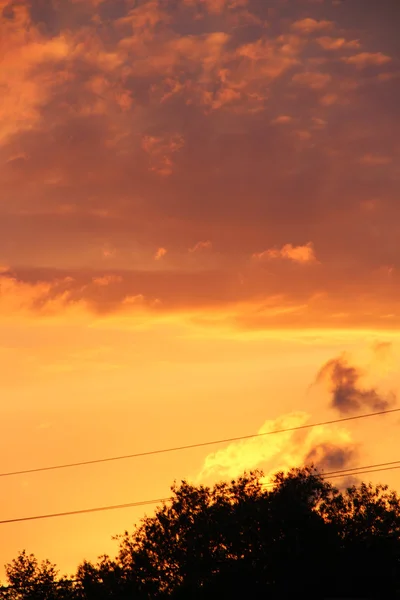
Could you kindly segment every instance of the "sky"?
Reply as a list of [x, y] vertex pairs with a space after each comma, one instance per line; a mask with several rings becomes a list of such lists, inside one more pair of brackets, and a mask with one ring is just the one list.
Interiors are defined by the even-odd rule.
[[[397, 368], [400, 351], [400, 205], [397, 199], [400, 179], [400, 44], [397, 31], [400, 4], [393, 0], [0, 0], [0, 380], [1, 402], [0, 473], [234, 437], [395, 408], [400, 381]], [[313, 462], [326, 471], [400, 460], [396, 450], [399, 416], [395, 414], [189, 450], [70, 469], [1, 477], [0, 520], [167, 497], [173, 480], [208, 484], [261, 468], [267, 480], [274, 471]], [[112, 536], [129, 529], [154, 508], [140, 508], [0, 525], [0, 565], [11, 561], [21, 549], [56, 562], [63, 573], [72, 573], [80, 561], [117, 551]], [[368, 475], [400, 490], [400, 470]]]

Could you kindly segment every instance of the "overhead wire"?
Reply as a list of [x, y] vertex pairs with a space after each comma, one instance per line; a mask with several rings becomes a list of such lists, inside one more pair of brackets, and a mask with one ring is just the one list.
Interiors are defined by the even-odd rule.
[[[99, 512], [104, 511], [137, 507], [161, 503], [171, 501], [172, 497], [161, 498], [108, 506], [85, 509], [60, 513], [56, 513], [11, 519], [4, 520], [0, 521], [0, 524], [12, 523], [58, 517]], [[400, 468], [400, 460], [389, 462], [350, 468], [327, 472], [320, 474], [321, 478], [333, 478], [344, 477], [347, 475], [358, 475], [398, 469]], [[77, 580], [67, 578], [66, 580], [50, 582], [48, 585], [62, 586], [68, 584], [81, 583]], [[25, 589], [26, 585], [22, 588], [18, 586], [11, 585], [7, 586], [0, 586], [0, 593], [15, 590]], [[262, 486], [276, 485], [274, 483], [261, 483]]]
[[[171, 501], [174, 497], [163, 497], [165, 498], [151, 499], [141, 501], [122, 504], [99, 507], [56, 513], [51, 513], [11, 519], [0, 520], [0, 525], [7, 524], [53, 518], [106, 511], [137, 507], [139, 507]], [[367, 465], [352, 469], [344, 469], [320, 474], [321, 478], [332, 478], [343, 477], [347, 475], [357, 475], [392, 470], [400, 468], [400, 460], [368, 466], [371, 467], [366, 469]], [[276, 484], [267, 482], [269, 483], [262, 483], [263, 486], [273, 486]]]
[[323, 426], [363, 419], [400, 412], [400, 408], [396, 408], [346, 417], [314, 423], [307, 424], [258, 433], [239, 436], [172, 447], [116, 456], [83, 461], [73, 462], [49, 466], [39, 467], [19, 470], [0, 473], [0, 477], [5, 477], [22, 475], [78, 467], [136, 458], [160, 454], [176, 452], [197, 448], [251, 439], [259, 438], [271, 435], [309, 429], [314, 427]]
[[[396, 460], [398, 461], [393, 461], [369, 465], [365, 465], [360, 467], [353, 467], [325, 472], [323, 472], [319, 475], [324, 478], [328, 477], [330, 478], [343, 477], [349, 475], [356, 475], [360, 474], [377, 472], [399, 468], [400, 468], [400, 460]], [[272, 482], [267, 482], [260, 484], [267, 487], [273, 487], [275, 484]], [[393, 467], [393, 465], [398, 465], [397, 467]], [[361, 468], [364, 471], [360, 471]], [[385, 467], [390, 467], [389, 469]]]

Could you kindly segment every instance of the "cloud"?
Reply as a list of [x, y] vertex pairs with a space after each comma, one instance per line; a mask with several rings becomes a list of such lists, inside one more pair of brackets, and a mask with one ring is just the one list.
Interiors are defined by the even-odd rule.
[[79, 311], [82, 306], [77, 298], [73, 304], [70, 303], [71, 296], [69, 291], [74, 285], [74, 279], [67, 277], [59, 278], [52, 282], [38, 281], [34, 284], [20, 280], [10, 274], [0, 276], [0, 298], [1, 312], [9, 318], [23, 314], [36, 313], [42, 312], [42, 314], [58, 314], [63, 311], [70, 309]]
[[165, 248], [161, 247], [159, 247], [154, 256], [154, 259], [158, 261], [159, 260], [163, 258], [167, 253], [167, 251]]
[[350, 365], [345, 356], [340, 356], [329, 361], [322, 367], [317, 376], [316, 383], [328, 382], [329, 388], [331, 395], [331, 406], [337, 410], [341, 415], [356, 414], [362, 411], [378, 411], [385, 410], [391, 407], [396, 399], [395, 395], [392, 393], [385, 395], [381, 394], [374, 388], [365, 388], [361, 386], [360, 382], [364, 374], [362, 370], [354, 366]]
[[293, 121], [292, 117], [289, 115], [281, 115], [272, 120], [272, 124], [287, 124]]
[[[262, 469], [265, 474], [265, 482], [270, 481], [276, 471], [287, 471], [294, 466], [302, 466], [313, 462], [319, 468], [329, 469], [350, 467], [356, 461], [357, 455], [356, 446], [347, 430], [336, 426], [320, 426], [300, 431], [284, 431], [277, 434], [265, 435], [230, 443], [223, 449], [210, 453], [205, 459], [201, 470], [198, 476], [198, 480], [204, 482], [234, 478], [246, 471], [257, 469]], [[257, 434], [264, 434], [271, 431], [284, 430], [304, 426], [310, 418], [309, 414], [297, 412], [283, 415], [274, 420], [267, 420], [259, 430]]]
[[204, 8], [206, 12], [212, 15], [220, 15], [225, 11], [229, 11], [243, 8], [248, 4], [249, 0], [184, 0], [184, 4], [191, 6], [196, 6], [200, 8]]
[[312, 120], [314, 127], [319, 129], [322, 128], [326, 127], [327, 123], [327, 121], [321, 118], [317, 117], [313, 117]]
[[0, 97], [0, 145], [5, 143], [11, 136], [22, 131], [28, 131], [37, 126], [41, 118], [41, 110], [51, 98], [58, 86], [63, 84], [66, 74], [62, 64], [72, 50], [68, 36], [63, 34], [47, 39], [31, 21], [29, 10], [25, 2], [5, 5], [11, 9], [6, 17], [4, 8], [0, 21], [4, 46], [7, 50], [2, 57], [2, 67], [0, 73], [0, 87], [2, 91]]
[[206, 250], [211, 250], [212, 248], [212, 242], [209, 240], [205, 241], [200, 241], [198, 242], [193, 246], [189, 248], [189, 253], [193, 253], [200, 252]]
[[3, 316], [8, 319], [33, 316], [44, 318], [62, 318], [71, 319], [75, 317], [90, 323], [94, 316], [114, 312], [123, 312], [126, 306], [131, 306], [133, 297], [137, 299], [141, 297], [141, 308], [152, 309], [155, 305], [156, 297], [145, 297], [138, 293], [134, 294], [134, 286], [128, 286], [121, 275], [113, 273], [93, 276], [79, 274], [77, 278], [65, 276], [49, 279], [23, 280], [13, 273], [0, 274], [0, 311]]
[[[375, 329], [378, 322], [390, 338], [400, 326], [400, 322], [392, 296], [395, 274], [390, 280], [387, 299], [382, 295], [383, 304], [376, 303], [374, 295], [369, 290], [387, 286], [387, 275], [378, 270], [364, 282], [362, 309], [357, 296], [353, 298], [345, 283], [338, 289], [336, 275], [324, 264], [319, 268], [307, 269], [307, 278], [302, 268], [290, 268], [290, 277], [284, 260], [273, 259], [249, 261], [247, 254], [241, 265], [240, 277], [236, 266], [226, 268], [226, 258], [220, 256], [220, 251], [190, 254], [186, 245], [170, 254], [168, 269], [160, 269], [154, 261], [154, 246], [146, 249], [143, 257], [128, 253], [129, 268], [121, 269], [114, 265], [121, 253], [120, 248], [115, 256], [107, 260], [100, 256], [99, 265], [96, 269], [11, 268], [0, 276], [0, 316], [2, 321], [41, 318], [63, 320], [75, 318], [90, 323], [95, 319], [111, 320], [128, 319], [133, 325], [139, 316], [143, 323], [151, 324], [160, 320], [178, 320], [190, 327], [204, 332], [211, 328], [230, 336], [255, 335], [262, 332], [279, 330], [332, 329]], [[138, 268], [131, 268], [135, 260]]]
[[393, 159], [391, 157], [387, 156], [369, 153], [366, 153], [368, 154], [364, 154], [359, 160], [359, 163], [364, 165], [371, 166], [377, 166], [386, 165], [391, 163]]
[[299, 84], [310, 88], [316, 90], [322, 89], [328, 85], [332, 79], [331, 75], [326, 73], [314, 72], [302, 72], [304, 73], [299, 73], [293, 76], [292, 81]]
[[349, 64], [353, 65], [359, 69], [365, 68], [369, 66], [381, 66], [388, 63], [392, 60], [391, 57], [381, 52], [377, 52], [373, 53], [369, 52], [363, 52], [347, 57], [342, 57], [341, 60]]
[[310, 242], [303, 246], [294, 246], [291, 244], [286, 244], [280, 249], [276, 249], [274, 248], [266, 250], [260, 253], [253, 254], [253, 258], [259, 260], [284, 259], [293, 261], [302, 264], [315, 263], [317, 262], [312, 242]]
[[327, 107], [332, 106], [338, 102], [339, 98], [338, 94], [334, 93], [330, 93], [323, 95], [320, 99], [320, 104]]
[[150, 165], [149, 169], [162, 176], [168, 176], [172, 174], [173, 170], [173, 166], [172, 155], [182, 149], [184, 145], [184, 137], [178, 134], [174, 134], [167, 137], [163, 136], [159, 136], [145, 135], [142, 140], [142, 148], [150, 156]]
[[98, 277], [94, 277], [92, 280], [94, 284], [104, 287], [107, 286], [117, 283], [121, 283], [123, 280], [121, 276], [110, 274], [112, 275], [106, 275]]
[[344, 38], [340, 37], [341, 38], [327, 36], [323, 36], [316, 39], [316, 42], [325, 50], [331, 50], [333, 51], [343, 49], [355, 49], [359, 48], [361, 44], [360, 44], [359, 40], [352, 40], [348, 41]]
[[355, 460], [357, 457], [357, 451], [354, 445], [346, 445], [342, 446], [329, 442], [324, 442], [317, 445], [312, 448], [305, 458], [305, 465], [314, 464], [319, 470], [328, 471], [334, 471], [349, 468], [355, 464]]
[[302, 34], [308, 34], [317, 32], [328, 29], [333, 29], [334, 23], [330, 21], [326, 20], [316, 20], [312, 18], [303, 18], [305, 19], [298, 20], [292, 23], [291, 27], [293, 30]]
[[[0, 76], [0, 172], [1, 204], [0, 260], [11, 268], [25, 264], [32, 274], [15, 275], [21, 285], [50, 285], [54, 291], [53, 281], [68, 276], [80, 281], [82, 268], [87, 268], [85, 290], [69, 292], [69, 299], [88, 297], [98, 311], [118, 311], [125, 297], [142, 295], [150, 302], [160, 298], [162, 310], [205, 311], [235, 306], [227, 322], [246, 327], [398, 327], [400, 320], [395, 298], [400, 290], [400, 271], [396, 252], [398, 205], [396, 193], [398, 129], [397, 80], [378, 81], [378, 73], [348, 69], [339, 57], [359, 52], [348, 47], [357, 39], [367, 54], [379, 49], [396, 61], [396, 51], [378, 26], [371, 37], [359, 20], [343, 7], [343, 15], [327, 6], [323, 21], [318, 7], [294, 2], [283, 9], [281, 3], [239, 2], [180, 2], [105, 2], [96, 8], [90, 1], [75, 3], [11, 2], [1, 14], [0, 28], [6, 51]], [[324, 262], [321, 268], [287, 273], [288, 264], [315, 264], [315, 252], [295, 240], [312, 240]], [[199, 240], [212, 240], [217, 251], [194, 256], [187, 251]], [[160, 242], [168, 251], [168, 273], [153, 259]], [[124, 278], [122, 284], [97, 285], [91, 280], [108, 276], [111, 270]], [[279, 298], [274, 306], [256, 313], [272, 297]], [[370, 202], [376, 202], [374, 213], [359, 209]], [[318, 303], [312, 300], [321, 289], [327, 295]], [[244, 9], [251, 17], [241, 24], [239, 16]], [[392, 267], [390, 279], [384, 276], [383, 264]], [[179, 299], [168, 290], [179, 289]], [[257, 251], [258, 259], [248, 260]]]

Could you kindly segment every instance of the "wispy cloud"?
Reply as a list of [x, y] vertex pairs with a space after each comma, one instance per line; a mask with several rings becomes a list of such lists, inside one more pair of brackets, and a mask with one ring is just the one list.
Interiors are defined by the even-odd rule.
[[347, 40], [342, 37], [337, 37], [324, 36], [317, 38], [317, 42], [323, 49], [328, 50], [335, 51], [343, 49], [358, 49], [361, 45], [359, 40]]
[[189, 248], [189, 253], [195, 253], [200, 252], [206, 250], [211, 250], [212, 248], [212, 243], [209, 239], [205, 241], [200, 241], [198, 242], [193, 246]]

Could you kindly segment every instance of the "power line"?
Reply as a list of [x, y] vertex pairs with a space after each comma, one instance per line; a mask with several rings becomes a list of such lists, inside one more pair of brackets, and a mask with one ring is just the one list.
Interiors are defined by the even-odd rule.
[[256, 438], [282, 433], [308, 429], [313, 427], [324, 426], [344, 422], [356, 420], [400, 412], [399, 408], [346, 417], [322, 422], [314, 423], [260, 433], [246, 435], [216, 440], [196, 443], [192, 444], [130, 454], [78, 462], [22, 470], [0, 473], [0, 477], [4, 477], [35, 473], [90, 465], [136, 458], [166, 453], [176, 452], [191, 449]]
[[[159, 498], [161, 499], [148, 500], [144, 501], [110, 506], [58, 513], [0, 521], [0, 524], [10, 523], [56, 517], [90, 513], [117, 509], [121, 509], [149, 505], [168, 501], [173, 498]], [[396, 469], [400, 468], [400, 461], [390, 461], [392, 462], [381, 463], [373, 465], [368, 465], [361, 467], [356, 467], [329, 472], [321, 474], [323, 478], [328, 476], [332, 478], [342, 477], [349, 474], [358, 475]], [[60, 586], [77, 583], [81, 583], [79, 580], [66, 578], [65, 580], [48, 582], [48, 585]], [[28, 584], [22, 587], [13, 585], [4, 586], [0, 586], [0, 592], [6, 592], [10, 590], [23, 590], [27, 587], [34, 587], [35, 584]], [[268, 486], [276, 484], [265, 483], [261, 486]]]
[[67, 516], [99, 512], [111, 510], [122, 509], [154, 504], [164, 502], [172, 499], [170, 498], [161, 498], [159, 499], [155, 499], [123, 504], [100, 507], [57, 513], [46, 514], [12, 519], [2, 520], [0, 521], [0, 525], [3, 524], [20, 522], [37, 520]]
[[[377, 472], [399, 468], [400, 468], [400, 460], [396, 460], [398, 461], [394, 461], [362, 466], [360, 467], [355, 467], [337, 470], [326, 472], [321, 472], [321, 477], [324, 478], [328, 477], [331, 478], [343, 477], [347, 475], [358, 475], [360, 474]], [[273, 487], [275, 484], [272, 482], [267, 482], [260, 484], [267, 487]], [[389, 467], [389, 469], [385, 468], [378, 468], [381, 467]], [[396, 467], [392, 466], [394, 465], [399, 465]], [[364, 471], [360, 471], [361, 468]], [[369, 470], [371, 469], [377, 469], [375, 470]]]
[[[331, 476], [338, 474], [347, 474], [351, 475], [355, 471], [359, 471], [359, 469], [374, 469], [380, 467], [386, 467], [394, 465], [398, 465], [400, 462], [399, 460], [394, 461], [369, 465], [365, 465], [361, 467], [355, 467], [343, 469], [327, 472], [322, 474], [324, 477]], [[373, 471], [364, 471], [367, 472], [375, 472]], [[377, 469], [380, 470], [387, 470], [385, 469]], [[359, 474], [358, 472], [354, 474]]]
[[[51, 513], [47, 514], [16, 518], [12, 519], [0, 520], [0, 525], [21, 522], [69, 516], [121, 509], [151, 505], [171, 501], [173, 497], [164, 497], [166, 498], [153, 499], [123, 504], [70, 511], [58, 513]], [[356, 467], [352, 469], [345, 469], [319, 474], [323, 478], [329, 477], [331, 478], [342, 477], [346, 475], [357, 475], [392, 470], [400, 468], [400, 460], [390, 462], [367, 466]], [[265, 483], [261, 486], [274, 486], [274, 483]], [[382, 468], [374, 468], [376, 467], [384, 467]], [[386, 464], [390, 466], [385, 467]], [[354, 472], [349, 473], [350, 470]]]

